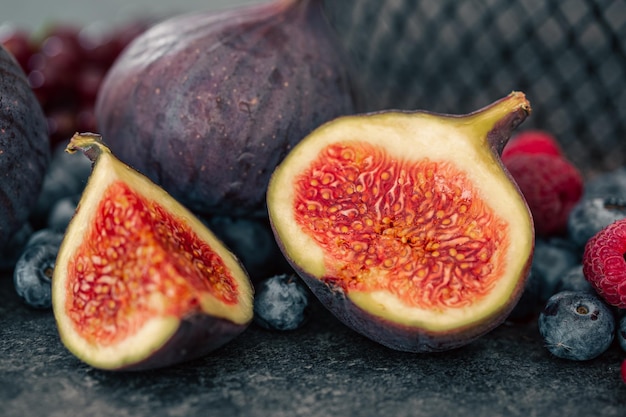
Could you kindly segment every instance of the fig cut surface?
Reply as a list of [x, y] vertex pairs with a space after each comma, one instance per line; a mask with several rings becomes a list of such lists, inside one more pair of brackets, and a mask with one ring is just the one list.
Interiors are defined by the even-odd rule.
[[166, 366], [203, 355], [221, 346], [243, 331], [252, 318], [252, 288], [246, 272], [232, 253], [192, 214], [148, 179], [116, 159], [97, 135], [74, 135], [68, 147], [70, 151], [81, 150], [94, 161], [94, 168], [74, 216], [68, 228], [57, 258], [53, 280], [53, 306], [61, 338], [70, 351], [87, 363], [103, 369], [146, 369]]
[[511, 133], [530, 113], [530, 106], [523, 93], [515, 92], [469, 115], [457, 116], [420, 112], [387, 111], [339, 118], [321, 126], [296, 146], [274, 173], [268, 190], [267, 201], [271, 223], [278, 242], [286, 257], [322, 302], [343, 322], [368, 337], [394, 349], [417, 352], [446, 350], [466, 344], [500, 324], [519, 300], [532, 256], [534, 237], [532, 220], [526, 203], [517, 186], [499, 160], [499, 154]]

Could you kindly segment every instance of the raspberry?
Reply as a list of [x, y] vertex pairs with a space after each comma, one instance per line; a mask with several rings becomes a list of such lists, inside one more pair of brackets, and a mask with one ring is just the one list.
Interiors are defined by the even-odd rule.
[[533, 216], [536, 234], [545, 237], [562, 235], [566, 232], [569, 213], [578, 202], [583, 194], [583, 178], [579, 171], [566, 158], [548, 154], [526, 154], [520, 153], [512, 156], [503, 162], [518, 185], [528, 204]]
[[539, 130], [529, 130], [516, 135], [505, 147], [502, 154], [502, 159], [505, 160], [514, 155], [521, 154], [544, 154], [556, 156], [562, 156], [562, 151], [556, 139], [549, 133]]
[[599, 295], [603, 297], [607, 303], [622, 309], [626, 309], [626, 261], [624, 257], [626, 250], [626, 219], [622, 219], [612, 223], [593, 236], [586, 244], [583, 255], [583, 273]]

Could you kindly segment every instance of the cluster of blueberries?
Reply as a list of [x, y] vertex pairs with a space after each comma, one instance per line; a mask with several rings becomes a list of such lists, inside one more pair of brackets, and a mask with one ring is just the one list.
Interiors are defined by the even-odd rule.
[[511, 315], [511, 319], [524, 319], [539, 311], [538, 326], [546, 348], [557, 357], [578, 361], [596, 358], [606, 351], [616, 338], [626, 352], [626, 315], [622, 310], [609, 305], [597, 293], [584, 276], [582, 262], [583, 248], [590, 238], [613, 222], [626, 218], [626, 167], [599, 175], [586, 183], [584, 195], [570, 213], [566, 236], [547, 239], [537, 239], [530, 274], [522, 298]]
[[26, 304], [34, 308], [47, 309], [51, 308], [51, 281], [57, 255], [67, 226], [74, 212], [91, 169], [91, 162], [82, 155], [65, 153], [64, 148], [58, 147], [54, 151], [38, 200], [27, 223], [13, 236], [0, 256], [0, 268], [7, 270], [13, 269], [13, 281], [16, 292]]

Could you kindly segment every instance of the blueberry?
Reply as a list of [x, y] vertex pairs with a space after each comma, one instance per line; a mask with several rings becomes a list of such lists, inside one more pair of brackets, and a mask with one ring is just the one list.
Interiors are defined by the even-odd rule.
[[241, 261], [253, 280], [257, 282], [267, 277], [287, 271], [280, 261], [284, 260], [277, 245], [268, 222], [263, 219], [239, 217], [215, 216], [205, 221], [207, 225]]
[[310, 293], [308, 289], [298, 277], [292, 274], [282, 274], [273, 276], [262, 281], [257, 288], [254, 304], [254, 322], [266, 329], [283, 331], [290, 330], [295, 330], [305, 324], [310, 315]]
[[47, 309], [51, 307], [51, 280], [59, 247], [48, 243], [41, 245], [28, 245], [16, 263], [14, 271], [14, 286], [17, 293], [27, 305], [40, 309]]
[[50, 245], [54, 246], [59, 247], [64, 237], [64, 233], [56, 230], [46, 228], [38, 230], [31, 235], [26, 244], [26, 246], [46, 245]]
[[622, 350], [626, 351], [626, 314], [622, 314], [618, 321], [618, 327], [617, 336], [618, 342]]
[[539, 317], [538, 324], [540, 333], [545, 343], [546, 348], [554, 355], [560, 358], [581, 361], [593, 359], [599, 356], [609, 348], [615, 336], [616, 319], [610, 307], [595, 293], [584, 291], [563, 291], [553, 295], [547, 302]]
[[626, 199], [626, 167], [620, 167], [620, 168], [600, 174], [589, 180], [585, 184], [584, 198], [589, 199], [598, 197], [603, 198], [612, 196], [622, 199]]
[[584, 276], [582, 264], [578, 264], [565, 271], [558, 283], [555, 289], [555, 292], [566, 291], [595, 291], [588, 280]]
[[520, 299], [510, 314], [508, 318], [515, 321], [527, 319], [535, 315], [540, 310], [541, 302], [540, 295], [542, 278], [532, 267], [525, 285], [524, 290]]
[[47, 222], [47, 227], [54, 230], [64, 232], [75, 212], [79, 199], [80, 195], [76, 195], [74, 196], [69, 196], [61, 198], [55, 203], [53, 205], [50, 211]]
[[555, 289], [563, 274], [573, 266], [580, 263], [580, 255], [578, 250], [569, 240], [555, 237], [548, 240], [542, 239], [536, 239], [532, 267], [536, 273], [541, 277], [540, 299], [544, 302], [555, 293]]
[[85, 186], [88, 178], [91, 172], [91, 161], [79, 152], [72, 154], [65, 152], [65, 145], [58, 145], [53, 151], [52, 158], [49, 166], [43, 181], [42, 188], [30, 217], [31, 221], [38, 228], [46, 227], [46, 224], [51, 207], [59, 200], [68, 196], [74, 196], [81, 193]]
[[34, 232], [32, 225], [28, 221], [11, 237], [0, 253], [0, 270], [11, 270], [15, 265], [25, 247], [27, 242]]
[[572, 209], [568, 218], [568, 234], [571, 241], [580, 248], [583, 248], [589, 239], [605, 227], [614, 222], [621, 219], [626, 218], [626, 199], [621, 199], [613, 197], [599, 197], [580, 200], [576, 206]]

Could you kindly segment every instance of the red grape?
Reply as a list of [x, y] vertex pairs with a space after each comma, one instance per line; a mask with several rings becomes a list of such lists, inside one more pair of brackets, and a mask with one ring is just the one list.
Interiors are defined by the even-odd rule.
[[35, 49], [30, 39], [29, 33], [25, 30], [9, 25], [0, 27], [0, 42], [15, 58], [24, 71], [26, 71], [28, 61]]
[[50, 25], [36, 43], [27, 31], [8, 25], [0, 26], [0, 43], [13, 55], [24, 70], [44, 112], [47, 117], [51, 144], [66, 141], [77, 131], [97, 131], [94, 113], [95, 100], [103, 79], [119, 54], [132, 40], [149, 26], [149, 22], [136, 20], [123, 25], [106, 29], [95, 27], [81, 27], [73, 24], [57, 23]]

